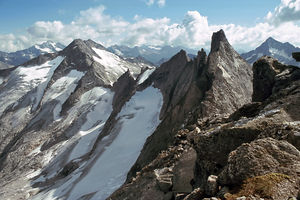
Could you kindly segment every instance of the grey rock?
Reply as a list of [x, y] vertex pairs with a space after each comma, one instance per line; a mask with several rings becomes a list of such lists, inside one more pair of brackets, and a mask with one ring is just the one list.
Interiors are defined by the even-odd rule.
[[253, 65], [253, 85], [254, 91], [252, 97], [253, 101], [261, 102], [265, 100], [273, 94], [278, 93], [281, 89], [286, 87], [292, 82], [300, 79], [300, 69], [296, 67], [292, 66], [283, 65], [273, 58], [264, 56], [257, 61]]
[[175, 166], [173, 170], [174, 175], [173, 180], [173, 186], [172, 190], [176, 192], [189, 193], [191, 193], [193, 190], [191, 183], [193, 181], [194, 177], [194, 171], [196, 159], [196, 153], [192, 148], [188, 151], [183, 153], [178, 162]]
[[300, 152], [296, 148], [286, 141], [280, 141], [270, 138], [266, 138], [264, 139], [260, 139], [242, 145], [234, 151], [230, 153], [228, 160], [228, 164], [220, 175], [218, 180], [222, 185], [239, 184], [248, 178], [264, 175], [266, 174], [277, 173], [288, 175], [289, 178], [284, 181], [278, 182], [274, 187], [272, 195], [273, 199], [285, 199], [291, 196], [296, 196], [298, 192], [299, 186], [300, 158]]
[[210, 175], [207, 180], [205, 191], [206, 194], [210, 196], [215, 196], [217, 194], [218, 190], [218, 185], [217, 181], [218, 177], [214, 175]]
[[195, 189], [188, 195], [183, 199], [186, 200], [197, 200], [202, 198], [204, 193], [203, 190], [199, 189], [201, 188], [197, 188]]
[[220, 114], [231, 114], [237, 109], [243, 105], [251, 102], [252, 88], [252, 83], [251, 81], [252, 73], [250, 65], [244, 60], [240, 56], [231, 46], [227, 40], [223, 30], [213, 34], [212, 41], [212, 49], [208, 57], [202, 48], [196, 59], [190, 60], [185, 51], [181, 51], [167, 62], [162, 64], [150, 77], [145, 83], [144, 87], [153, 83], [155, 87], [159, 88], [163, 95], [164, 103], [161, 111], [160, 116], [163, 121], [153, 134], [149, 137], [136, 163], [133, 167], [128, 175], [129, 178], [156, 157], [159, 152], [164, 149], [173, 142], [176, 132], [182, 124], [188, 113], [192, 112], [194, 117], [190, 122], [194, 121], [198, 118], [211, 117]]

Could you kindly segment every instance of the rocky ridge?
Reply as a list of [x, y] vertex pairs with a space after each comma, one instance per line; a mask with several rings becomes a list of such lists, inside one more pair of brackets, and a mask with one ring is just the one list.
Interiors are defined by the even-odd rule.
[[[130, 180], [112, 195], [109, 199], [159, 199], [183, 199], [187, 200], [206, 199], [272, 199], [279, 200], [300, 198], [299, 139], [300, 127], [299, 119], [300, 79], [299, 74], [300, 70], [296, 67], [281, 64], [275, 59], [268, 57], [262, 57], [253, 65], [253, 84], [254, 92], [252, 97], [253, 102], [246, 104], [230, 115], [226, 116], [195, 117], [194, 113], [191, 113], [184, 127], [176, 133], [173, 143], [165, 150], [161, 151], [152, 161], [134, 174]], [[271, 80], [273, 81], [271, 85], [260, 83]], [[263, 99], [256, 96], [265, 95]], [[164, 177], [171, 177], [165, 180]]]
[[136, 163], [127, 177], [129, 178], [134, 175], [136, 171], [141, 169], [153, 159], [154, 159], [161, 150], [167, 149], [168, 145], [173, 143], [176, 132], [186, 121], [188, 114], [192, 112], [194, 117], [208, 117], [223, 114], [230, 114], [243, 105], [251, 101], [252, 88], [251, 79], [251, 68], [230, 45], [227, 40], [224, 32], [221, 30], [213, 34], [212, 39], [212, 49], [208, 57], [203, 50], [199, 51], [197, 58], [191, 61], [184, 51], [180, 52], [155, 71], [144, 84], [148, 85], [152, 84], [160, 89], [164, 98], [164, 103], [160, 115], [162, 122], [153, 134], [148, 139]]

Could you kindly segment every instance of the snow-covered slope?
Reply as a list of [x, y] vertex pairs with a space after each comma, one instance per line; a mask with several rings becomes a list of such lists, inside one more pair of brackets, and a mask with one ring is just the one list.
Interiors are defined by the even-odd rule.
[[197, 50], [184, 48], [179, 46], [174, 47], [170, 46], [143, 46], [137, 47], [139, 46], [132, 47], [115, 45], [108, 48], [110, 51], [116, 54], [126, 58], [137, 57], [141, 56], [142, 57], [158, 66], [164, 62], [168, 60], [182, 49], [186, 49], [186, 51], [192, 55], [197, 55]]
[[[10, 65], [0, 61], [0, 70], [3, 70], [8, 69], [13, 67], [15, 66]], [[1, 75], [1, 74], [0, 73], [0, 75]]]
[[5, 109], [10, 105], [16, 106], [19, 103], [17, 102], [22, 100], [21, 98], [29, 92], [37, 88], [36, 96], [32, 96], [32, 102], [39, 102], [43, 92], [51, 78], [56, 68], [57, 68], [64, 58], [65, 57], [59, 56], [54, 59], [46, 62], [41, 65], [27, 66], [21, 66], [14, 70], [4, 84], [1, 90], [0, 95], [0, 101], [2, 102], [0, 106], [0, 117]]
[[296, 47], [291, 44], [287, 42], [286, 43], [282, 43], [270, 37], [267, 40], [254, 50], [250, 51], [251, 52], [241, 54], [241, 55], [245, 60], [251, 64], [252, 64], [261, 57], [265, 55], [270, 56], [277, 59], [281, 62], [285, 64], [295, 65], [296, 66], [300, 66], [300, 64], [295, 61], [292, 56], [293, 51], [294, 52], [299, 52], [300, 48]]
[[[108, 136], [104, 137], [99, 143], [93, 157], [86, 162], [82, 163], [78, 169], [71, 176], [61, 181], [65, 183], [39, 194], [32, 199], [80, 199], [86, 196], [96, 200], [101, 199], [105, 199], [125, 182], [127, 173], [136, 160], [148, 136], [152, 134], [160, 122], [159, 117], [159, 112], [163, 103], [162, 95], [157, 88], [149, 87], [144, 90], [136, 93], [123, 107], [117, 118], [116, 128], [111, 131]], [[83, 154], [88, 152], [88, 148], [90, 143], [95, 140], [92, 132], [99, 128], [99, 125], [93, 125], [97, 128], [87, 132], [80, 131], [78, 134], [83, 135], [79, 140], [72, 152], [69, 159], [73, 160]], [[107, 109], [104, 105], [110, 106], [102, 100], [102, 109]], [[109, 112], [102, 112], [99, 108], [97, 114], [104, 115]], [[86, 137], [88, 134], [93, 136]], [[93, 115], [93, 120], [96, 118]]]
[[4, 52], [0, 52], [0, 61], [7, 64], [16, 66], [24, 63], [29, 60], [34, 58], [42, 54], [49, 53], [53, 53], [61, 51], [65, 46], [60, 43], [56, 43], [51, 41], [48, 41], [41, 44], [37, 44], [29, 48], [22, 50], [21, 50], [14, 52], [8, 53]]
[[[137, 158], [147, 137], [151, 134], [159, 123], [159, 113], [162, 102], [162, 96], [158, 89], [151, 87], [142, 91], [137, 92], [129, 102], [116, 102], [114, 83], [125, 73], [130, 75], [136, 84], [142, 71], [146, 73], [142, 76], [144, 80], [155, 67], [139, 61], [130, 62], [108, 51], [102, 46], [90, 40], [85, 41], [75, 40], [67, 47], [58, 53], [47, 54], [31, 60], [25, 64], [5, 73], [0, 80], [0, 138], [0, 174], [1, 180], [12, 180], [11, 176], [18, 177], [7, 185], [5, 181], [0, 181], [0, 186], [5, 192], [0, 194], [0, 199], [6, 199], [15, 193], [11, 188], [19, 188], [19, 184], [23, 185], [19, 193], [23, 193], [20, 198], [25, 198], [33, 197], [33, 199], [54, 199], [70, 195], [70, 199], [76, 199], [91, 192], [96, 192], [98, 196], [108, 196], [125, 181], [126, 175]], [[119, 129], [108, 131], [107, 136], [99, 140], [107, 122], [116, 116]], [[92, 186], [85, 186], [95, 179], [94, 173], [102, 175], [101, 181], [93, 183]], [[132, 125], [137, 124], [141, 118], [144, 123], [140, 123], [139, 132], [132, 132]], [[116, 171], [106, 172], [112, 166], [117, 166]], [[116, 106], [123, 111], [115, 115]], [[118, 158], [113, 159], [113, 154], [120, 154]], [[130, 137], [134, 137], [126, 143], [122, 142]], [[36, 196], [34, 194], [40, 190], [45, 190]], [[70, 165], [73, 173], [69, 176]], [[13, 164], [15, 160], [18, 160], [17, 166]], [[54, 186], [50, 181], [55, 181]]]

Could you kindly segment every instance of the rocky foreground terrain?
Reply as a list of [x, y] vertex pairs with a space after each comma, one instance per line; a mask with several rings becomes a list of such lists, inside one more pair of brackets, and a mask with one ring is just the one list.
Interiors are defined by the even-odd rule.
[[300, 108], [300, 68], [284, 65], [270, 57], [263, 57], [256, 61], [252, 67], [234, 50], [227, 40], [224, 32], [221, 30], [213, 34], [210, 53], [208, 54], [202, 49], [194, 59], [189, 58], [186, 52], [182, 50], [158, 68], [152, 66], [138, 59], [128, 60], [111, 53], [104, 47], [90, 40], [76, 40], [63, 50], [56, 53], [46, 54], [29, 61], [18, 68], [1, 71], [2, 83], [0, 83], [0, 121], [0, 199], [43, 199], [84, 200], [125, 199], [158, 200], [239, 199], [299, 199], [300, 163]]

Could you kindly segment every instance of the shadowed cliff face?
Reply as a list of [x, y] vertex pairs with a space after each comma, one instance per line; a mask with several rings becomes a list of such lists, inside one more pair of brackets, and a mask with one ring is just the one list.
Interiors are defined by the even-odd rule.
[[152, 82], [155, 87], [159, 88], [163, 94], [164, 102], [161, 113], [162, 122], [153, 134], [148, 138], [139, 158], [129, 174], [128, 179], [144, 166], [154, 159], [161, 150], [166, 149], [168, 145], [172, 143], [174, 135], [180, 126], [185, 123], [189, 113], [193, 113], [194, 119], [219, 115], [226, 115], [230, 114], [243, 105], [251, 101], [252, 89], [252, 75], [251, 68], [230, 45], [227, 40], [223, 30], [220, 31], [213, 34], [212, 38], [211, 51], [208, 58], [203, 50], [199, 51], [197, 58], [193, 60], [189, 60], [185, 52], [181, 51], [171, 59], [165, 63], [151, 75], [148, 81], [149, 86]]

